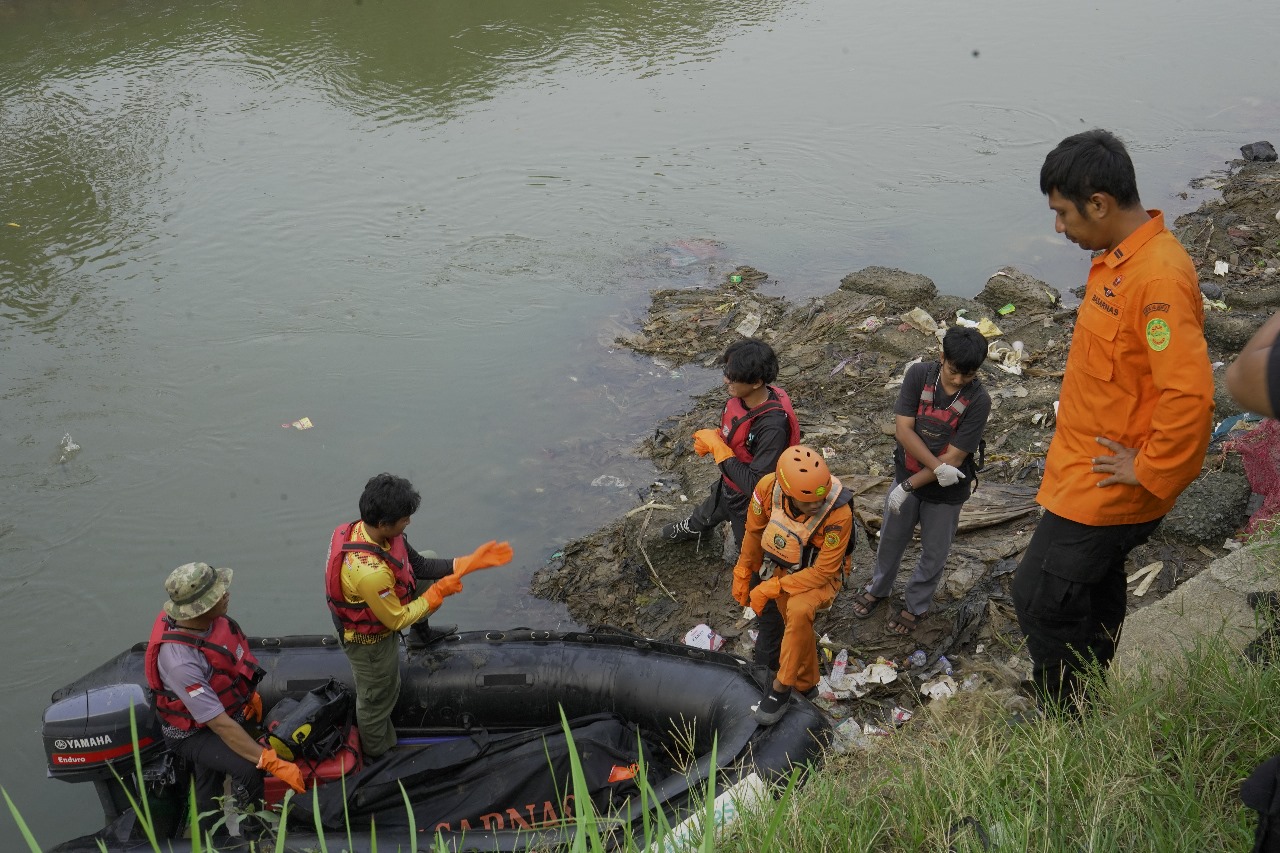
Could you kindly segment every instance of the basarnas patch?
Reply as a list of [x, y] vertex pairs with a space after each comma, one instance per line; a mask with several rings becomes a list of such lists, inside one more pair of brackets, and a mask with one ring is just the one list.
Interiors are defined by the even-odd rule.
[[1163, 351], [1168, 347], [1171, 341], [1171, 328], [1165, 320], [1160, 318], [1153, 318], [1146, 324], [1146, 337], [1149, 347], [1154, 351]]

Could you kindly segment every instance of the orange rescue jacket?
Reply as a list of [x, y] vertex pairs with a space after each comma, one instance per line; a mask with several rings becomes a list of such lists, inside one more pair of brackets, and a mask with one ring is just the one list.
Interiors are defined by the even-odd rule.
[[[1055, 435], [1049, 449], [1038, 502], [1051, 512], [1078, 523], [1103, 526], [1151, 521], [1168, 513], [1178, 495], [1199, 475], [1211, 433], [1214, 384], [1203, 331], [1203, 306], [1194, 265], [1177, 239], [1166, 228], [1160, 211], [1149, 211], [1152, 218], [1113, 250], [1093, 259], [1065, 368]], [[1138, 450], [1134, 471], [1141, 485], [1096, 485], [1110, 475], [1092, 471], [1093, 458], [1112, 453], [1094, 439], [1100, 436]]]
[[[807, 544], [817, 549], [816, 555], [808, 565], [785, 574], [781, 581], [782, 591], [792, 594], [838, 582], [839, 577], [849, 569], [849, 543], [855, 534], [852, 510], [849, 503], [837, 501], [840, 505], [831, 507], [822, 519], [820, 526], [812, 532]], [[745, 527], [738, 563], [753, 572], [759, 571], [765, 556], [762, 539], [772, 513], [785, 513], [785, 506], [776, 506], [773, 501], [776, 473], [770, 473], [761, 478], [753, 492]]]

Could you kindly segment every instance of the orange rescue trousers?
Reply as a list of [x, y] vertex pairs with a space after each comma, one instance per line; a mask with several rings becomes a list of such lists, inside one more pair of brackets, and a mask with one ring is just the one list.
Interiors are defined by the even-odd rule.
[[775, 600], [784, 623], [779, 660], [779, 667], [776, 677], [779, 682], [802, 693], [806, 692], [818, 684], [820, 677], [816, 640], [813, 627], [816, 614], [832, 606], [842, 582], [838, 576], [822, 586], [792, 594], [784, 592]]

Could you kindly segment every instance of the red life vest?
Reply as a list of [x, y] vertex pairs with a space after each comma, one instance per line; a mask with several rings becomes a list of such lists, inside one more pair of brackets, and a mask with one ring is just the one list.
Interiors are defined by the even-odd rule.
[[[789, 430], [788, 447], [800, 442], [800, 428], [790, 398], [785, 390], [776, 386], [766, 386], [771, 395], [763, 402], [749, 411], [738, 397], [729, 397], [722, 414], [721, 435], [738, 460], [749, 465], [754, 457], [747, 446], [751, 433], [751, 423], [760, 416], [773, 411], [783, 411], [787, 417]], [[723, 481], [735, 491], [742, 491], [728, 476], [722, 474]]]
[[172, 642], [196, 648], [206, 657], [213, 671], [209, 681], [228, 715], [235, 716], [252, 695], [265, 673], [250, 649], [247, 637], [234, 620], [225, 616], [216, 618], [207, 635], [197, 635], [179, 627], [163, 610], [153, 625], [144, 660], [147, 682], [152, 692], [157, 714], [164, 724], [184, 731], [204, 726], [196, 722], [179, 696], [166, 688], [159, 675], [158, 656], [162, 643]]
[[[931, 453], [937, 456], [944, 452], [957, 431], [961, 420], [972, 398], [964, 394], [965, 390], [974, 387], [972, 382], [959, 391], [950, 405], [945, 408], [935, 407], [934, 401], [940, 378], [941, 363], [937, 363], [927, 378], [919, 399], [915, 421], [915, 430]], [[922, 470], [923, 465], [910, 454], [901, 451], [903, 463], [909, 474]]]
[[332, 536], [326, 561], [326, 599], [336, 625], [340, 631], [348, 630], [361, 634], [381, 634], [388, 630], [364, 602], [352, 603], [347, 601], [342, 589], [341, 572], [346, 553], [357, 551], [373, 554], [388, 564], [394, 577], [394, 590], [402, 606], [414, 600], [416, 589], [415, 579], [409, 564], [408, 552], [403, 534], [391, 540], [389, 550], [384, 550], [371, 543], [349, 541], [356, 522], [337, 526]]

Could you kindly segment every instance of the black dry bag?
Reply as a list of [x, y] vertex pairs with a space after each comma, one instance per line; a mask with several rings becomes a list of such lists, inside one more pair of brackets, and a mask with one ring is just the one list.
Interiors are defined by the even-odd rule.
[[308, 692], [300, 699], [286, 698], [279, 701], [265, 717], [263, 727], [267, 744], [282, 758], [293, 761], [304, 758], [316, 763], [334, 754], [345, 741], [350, 731], [354, 715], [354, 696], [348, 688], [333, 678], [327, 683]]

